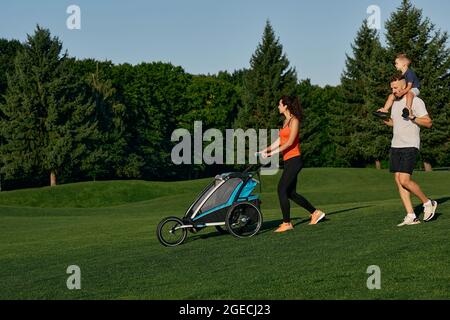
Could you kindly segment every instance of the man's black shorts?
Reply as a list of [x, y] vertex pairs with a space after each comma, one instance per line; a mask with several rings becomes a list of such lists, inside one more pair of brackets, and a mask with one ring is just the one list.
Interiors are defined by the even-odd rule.
[[413, 148], [391, 148], [390, 153], [390, 172], [394, 173], [398, 172], [405, 173], [412, 175], [416, 165], [417, 157], [419, 153], [419, 149], [411, 147]]

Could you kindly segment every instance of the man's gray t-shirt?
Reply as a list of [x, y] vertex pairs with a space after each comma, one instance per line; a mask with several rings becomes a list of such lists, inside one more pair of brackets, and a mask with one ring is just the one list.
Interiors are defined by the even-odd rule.
[[[403, 109], [406, 107], [406, 96], [402, 100], [396, 101], [394, 103], [391, 110], [391, 117], [393, 121], [394, 129], [394, 133], [391, 146], [394, 148], [407, 148], [412, 147], [420, 149], [420, 128], [417, 124], [410, 120], [405, 120], [402, 116]], [[428, 115], [425, 105], [424, 101], [416, 96], [413, 101], [412, 107], [413, 115], [419, 118]]]

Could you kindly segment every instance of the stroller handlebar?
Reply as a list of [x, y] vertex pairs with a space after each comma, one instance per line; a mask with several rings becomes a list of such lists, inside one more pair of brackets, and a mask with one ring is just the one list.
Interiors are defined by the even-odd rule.
[[[260, 163], [255, 163], [257, 164], [250, 164], [243, 172], [243, 174], [253, 171], [251, 169], [255, 168], [254, 167], [258, 168], [254, 171], [259, 173], [261, 169], [262, 168], [266, 166]], [[256, 152], [255, 155], [256, 158], [260, 157], [260, 153]]]

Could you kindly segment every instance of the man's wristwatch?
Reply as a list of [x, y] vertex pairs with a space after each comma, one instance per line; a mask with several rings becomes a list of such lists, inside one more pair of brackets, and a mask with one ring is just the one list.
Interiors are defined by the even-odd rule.
[[417, 117], [416, 116], [412, 116], [414, 117], [410, 118], [411, 121], [415, 121]]

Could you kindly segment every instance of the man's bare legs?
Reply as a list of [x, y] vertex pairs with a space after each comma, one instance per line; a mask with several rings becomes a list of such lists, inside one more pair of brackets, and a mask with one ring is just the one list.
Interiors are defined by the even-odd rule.
[[429, 200], [422, 191], [418, 184], [413, 181], [410, 174], [395, 172], [395, 178], [399, 191], [402, 200], [407, 213], [408, 214], [412, 214], [414, 211], [411, 200], [410, 193], [412, 193], [421, 200], [423, 204], [427, 203]]

